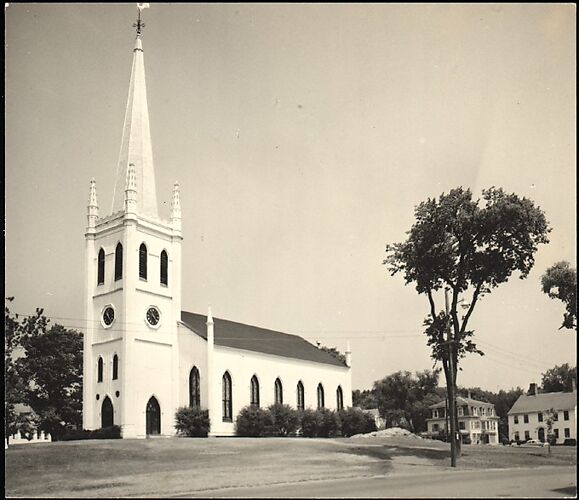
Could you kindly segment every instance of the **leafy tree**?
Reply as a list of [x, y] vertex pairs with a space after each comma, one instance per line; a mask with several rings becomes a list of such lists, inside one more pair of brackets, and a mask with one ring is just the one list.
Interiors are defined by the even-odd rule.
[[[415, 208], [415, 221], [405, 242], [386, 245], [387, 258], [383, 261], [392, 275], [402, 272], [406, 284], [414, 283], [418, 293], [427, 295], [430, 311], [424, 323], [427, 342], [432, 351], [431, 357], [437, 362], [441, 362], [444, 371], [449, 399], [453, 400], [459, 361], [469, 353], [483, 354], [472, 340], [474, 332], [466, 328], [478, 300], [509, 279], [514, 272], [518, 270], [521, 279], [527, 277], [534, 264], [534, 255], [539, 244], [548, 242], [549, 225], [542, 210], [534, 205], [532, 201], [493, 187], [482, 191], [483, 206], [479, 206], [480, 200], [473, 200], [471, 190], [460, 187], [438, 197], [422, 202]], [[434, 293], [447, 288], [452, 296], [447, 311], [437, 311]], [[460, 318], [458, 309], [462, 295], [469, 299], [465, 315]], [[455, 409], [451, 414], [451, 429], [455, 435], [457, 418]]]
[[184, 406], [177, 409], [175, 416], [175, 428], [179, 435], [189, 437], [207, 437], [210, 427], [209, 411], [196, 406], [190, 407]]
[[571, 268], [569, 263], [565, 261], [561, 261], [548, 268], [545, 273], [541, 278], [542, 291], [551, 298], [561, 300], [565, 305], [566, 309], [563, 322], [560, 328], [573, 329], [577, 330], [577, 273], [576, 268]]
[[268, 410], [271, 416], [271, 434], [275, 436], [286, 436], [295, 434], [300, 424], [300, 418], [297, 410], [292, 409], [289, 405], [279, 404], [276, 404], [269, 406]]
[[546, 371], [542, 375], [541, 392], [571, 392], [573, 388], [573, 380], [577, 379], [577, 367], [572, 367], [567, 363], [557, 366], [556, 366]]
[[20, 344], [25, 354], [17, 362], [20, 376], [27, 381], [24, 402], [28, 404], [38, 416], [40, 428], [52, 435], [53, 439], [58, 440], [59, 435], [68, 427], [82, 426], [82, 367], [83, 345], [82, 335], [78, 331], [67, 329], [58, 323], [48, 327], [49, 320], [43, 314], [43, 309], [37, 309], [36, 314], [24, 319], [20, 326], [21, 330]]
[[432, 371], [426, 370], [421, 372], [416, 372], [415, 377], [409, 371], [398, 371], [374, 383], [374, 393], [377, 400], [380, 413], [386, 420], [388, 427], [399, 426], [414, 432], [426, 430], [426, 420], [429, 416], [429, 406], [441, 400], [436, 392], [439, 375], [439, 371]]
[[352, 405], [355, 407], [359, 407], [363, 409], [371, 409], [378, 408], [378, 404], [373, 390], [363, 390], [355, 389], [352, 394]]
[[340, 352], [337, 348], [333, 347], [320, 346], [320, 349], [328, 353], [345, 364], [346, 360], [346, 359], [345, 355]]
[[23, 402], [25, 385], [22, 378], [19, 373], [17, 360], [21, 334], [21, 326], [17, 314], [12, 315], [7, 303], [14, 301], [14, 297], [7, 297], [5, 300], [5, 366], [5, 436], [7, 437], [15, 433], [19, 424], [19, 417], [15, 409], [15, 405]]
[[347, 408], [339, 412], [339, 415], [341, 423], [341, 432], [342, 436], [347, 437], [357, 434], [369, 433], [377, 430], [375, 421], [373, 417], [356, 408]]

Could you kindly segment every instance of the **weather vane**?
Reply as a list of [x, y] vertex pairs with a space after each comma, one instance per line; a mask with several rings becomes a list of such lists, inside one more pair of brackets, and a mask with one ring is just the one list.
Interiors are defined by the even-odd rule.
[[138, 13], [138, 17], [137, 22], [133, 24], [133, 28], [137, 28], [137, 36], [141, 36], [141, 29], [145, 27], [145, 23], [141, 21], [141, 11], [146, 8], [149, 8], [149, 3], [137, 3]]

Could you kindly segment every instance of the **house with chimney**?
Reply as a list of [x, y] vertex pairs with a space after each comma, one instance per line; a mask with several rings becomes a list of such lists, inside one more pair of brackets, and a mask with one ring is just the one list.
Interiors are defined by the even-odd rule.
[[[498, 426], [499, 418], [496, 413], [494, 405], [490, 403], [472, 399], [470, 392], [468, 397], [457, 396], [456, 401], [458, 420], [458, 430], [463, 444], [499, 444], [499, 433]], [[425, 437], [436, 438], [442, 435], [448, 435], [450, 427], [448, 417], [448, 401], [442, 401], [430, 406], [431, 417], [427, 421], [427, 432], [422, 434]]]
[[548, 432], [548, 420], [552, 419], [552, 430], [555, 444], [562, 444], [576, 440], [576, 425], [577, 393], [575, 380], [572, 392], [561, 392], [539, 393], [536, 383], [531, 384], [527, 395], [520, 395], [508, 413], [509, 440], [514, 441], [526, 441], [530, 439], [537, 439], [543, 442], [547, 442]]

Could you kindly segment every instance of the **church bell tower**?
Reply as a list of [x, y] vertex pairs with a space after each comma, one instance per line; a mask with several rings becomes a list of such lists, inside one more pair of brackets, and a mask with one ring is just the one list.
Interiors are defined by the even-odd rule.
[[83, 401], [83, 427], [90, 430], [119, 424], [123, 437], [144, 437], [157, 434], [168, 435], [173, 434], [174, 413], [178, 405], [178, 367], [179, 363], [177, 325], [181, 315], [181, 214], [179, 184], [174, 183], [170, 216], [167, 221], [159, 217], [158, 211], [145, 78], [141, 13], [139, 9], [128, 97], [111, 211], [103, 215], [98, 203], [95, 179], [90, 182], [85, 239], [86, 251], [86, 331], [84, 337]]

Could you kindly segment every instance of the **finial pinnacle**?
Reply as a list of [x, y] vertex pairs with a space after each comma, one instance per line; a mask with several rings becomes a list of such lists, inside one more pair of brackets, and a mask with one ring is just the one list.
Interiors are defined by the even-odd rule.
[[141, 10], [144, 8], [148, 8], [150, 4], [141, 4], [137, 3], [138, 11], [138, 17], [137, 22], [133, 24], [133, 27], [137, 29], [136, 30], [137, 37], [140, 37], [142, 33], [142, 29], [146, 26], [144, 22], [141, 21]]

